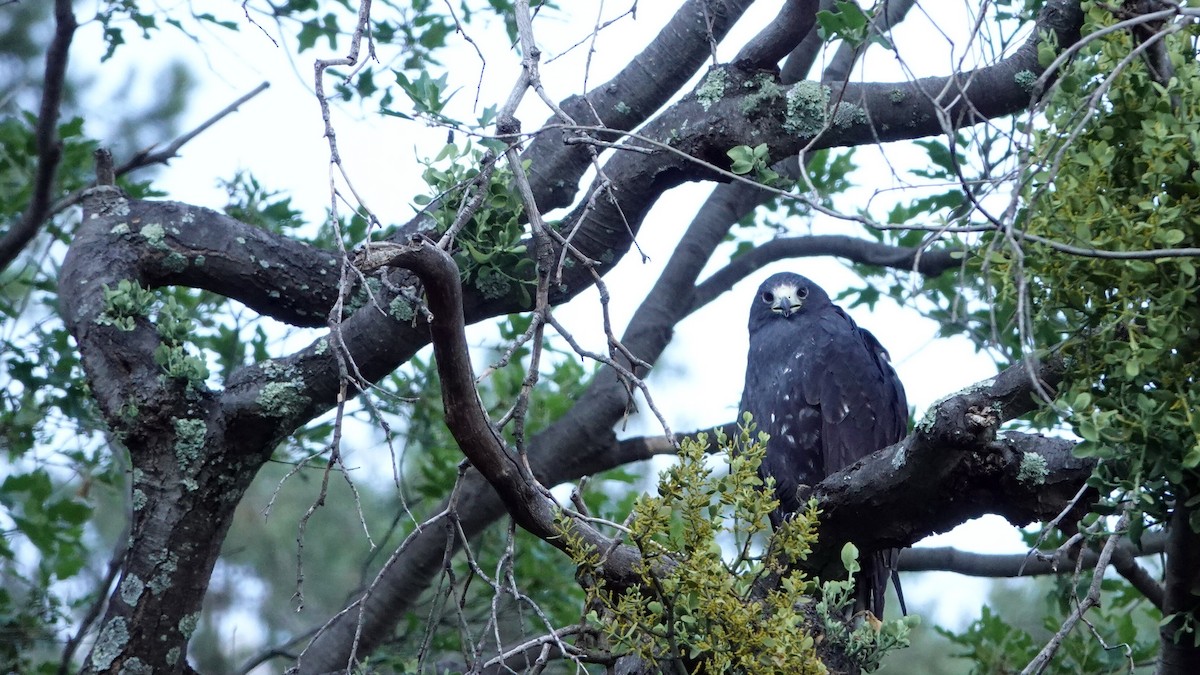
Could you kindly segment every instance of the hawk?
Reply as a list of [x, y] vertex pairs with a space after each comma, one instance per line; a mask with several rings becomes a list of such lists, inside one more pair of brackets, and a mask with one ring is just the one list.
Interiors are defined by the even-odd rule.
[[[758, 429], [770, 435], [760, 473], [774, 478], [779, 507], [770, 517], [776, 528], [784, 517], [800, 509], [799, 486], [815, 486], [820, 480], [899, 440], [906, 435], [908, 411], [904, 388], [890, 364], [886, 350], [870, 332], [858, 326], [843, 309], [833, 304], [825, 291], [807, 278], [790, 272], [773, 275], [759, 287], [749, 313], [749, 349], [741, 412], [750, 412]], [[897, 550], [865, 554], [856, 590], [856, 607], [882, 617], [886, 583], [893, 571]]]

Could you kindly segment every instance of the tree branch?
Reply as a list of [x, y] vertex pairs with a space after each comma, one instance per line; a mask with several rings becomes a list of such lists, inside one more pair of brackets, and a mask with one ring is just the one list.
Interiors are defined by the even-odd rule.
[[757, 246], [734, 259], [727, 265], [708, 277], [695, 288], [694, 301], [695, 306], [703, 306], [729, 290], [734, 285], [763, 267], [777, 261], [794, 258], [825, 256], [839, 257], [851, 262], [917, 272], [923, 275], [933, 277], [960, 266], [965, 252], [946, 248], [929, 250], [921, 247], [899, 247], [843, 235], [812, 235], [775, 239]]
[[[639, 55], [635, 57], [616, 76], [581, 96], [570, 96], [560, 104], [560, 109], [581, 125], [602, 125], [615, 130], [630, 130], [641, 124], [663, 105], [708, 60], [710, 42], [719, 43], [754, 0], [687, 0]], [[588, 149], [564, 144], [562, 134], [537, 134], [521, 157], [524, 162], [530, 162], [530, 180], [536, 201], [544, 211], [570, 206], [578, 192], [579, 180], [595, 159]], [[562, 122], [557, 116], [552, 116], [545, 124]], [[405, 227], [405, 236], [417, 230]]]
[[19, 220], [0, 239], [0, 270], [6, 269], [37, 233], [48, 214], [57, 170], [62, 154], [62, 147], [56, 134], [66, 77], [69, 50], [77, 24], [70, 0], [56, 0], [54, 9], [55, 21], [55, 32], [47, 52], [42, 95], [36, 132], [38, 163], [30, 201]]
[[[178, 155], [179, 149], [225, 117], [235, 112], [245, 103], [270, 87], [269, 82], [263, 82], [191, 130], [179, 136], [162, 148], [152, 146], [142, 150], [114, 170], [113, 177], [119, 177], [142, 168], [156, 164], [166, 164]], [[50, 209], [50, 214], [56, 214], [79, 203], [90, 188], [100, 185], [112, 185], [112, 181], [97, 180], [87, 187], [76, 191], [56, 201]]]
[[[1057, 515], [1090, 476], [1095, 461], [1076, 459], [1071, 452], [1075, 444], [1066, 440], [1012, 432], [996, 437], [1000, 423], [1029, 411], [1034, 405], [1034, 384], [1029, 380], [1028, 365], [1020, 362], [997, 375], [935, 404], [906, 439], [826, 478], [811, 491], [822, 508], [821, 536], [804, 566], [820, 575], [830, 565], [838, 565], [841, 547], [852, 541], [863, 551], [903, 548], [930, 534], [946, 531], [968, 519], [988, 513], [999, 514], [1018, 526]], [[1044, 386], [1054, 386], [1061, 378], [1061, 363], [1057, 359], [1033, 364]], [[861, 514], [864, 500], [874, 512], [888, 516], [868, 519]]]
[[[897, 570], [904, 572], [920, 572], [943, 571], [969, 576], [991, 578], [1009, 578], [1071, 573], [1078, 564], [1081, 569], [1095, 569], [1098, 559], [1098, 551], [1090, 548], [1083, 549], [1076, 560], [1061, 549], [1010, 554], [986, 554], [965, 551], [951, 547], [915, 547], [901, 551]], [[1164, 550], [1167, 538], [1165, 533], [1157, 532], [1144, 535], [1141, 547], [1127, 539], [1120, 541], [1114, 551], [1114, 557], [1119, 553], [1131, 560], [1138, 556], [1161, 554]], [[1146, 596], [1153, 602], [1152, 592]], [[1157, 592], [1161, 601], [1161, 589]]]
[[776, 70], [780, 60], [789, 55], [793, 50], [810, 32], [815, 25], [818, 6], [817, 0], [787, 0], [773, 21], [763, 30], [746, 44], [733, 60], [734, 65], [745, 70]]

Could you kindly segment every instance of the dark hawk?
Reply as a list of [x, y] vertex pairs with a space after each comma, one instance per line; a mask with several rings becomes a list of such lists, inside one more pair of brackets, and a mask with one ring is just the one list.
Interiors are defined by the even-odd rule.
[[[750, 412], [758, 430], [770, 435], [760, 474], [773, 477], [780, 508], [771, 515], [774, 526], [801, 507], [798, 487], [817, 485], [822, 479], [899, 440], [906, 435], [908, 411], [904, 389], [879, 341], [868, 331], [859, 327], [843, 309], [833, 304], [825, 291], [805, 277], [787, 272], [771, 276], [759, 287], [749, 312], [749, 350], [741, 412]], [[882, 618], [887, 579], [894, 569], [895, 551], [864, 552], [855, 609], [866, 609]]]

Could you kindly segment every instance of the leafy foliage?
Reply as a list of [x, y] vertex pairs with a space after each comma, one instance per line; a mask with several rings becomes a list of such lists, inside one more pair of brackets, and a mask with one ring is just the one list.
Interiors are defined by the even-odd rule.
[[[1030, 312], [1038, 319], [1022, 338], [1045, 349], [1063, 340], [1072, 366], [1059, 402], [1071, 412], [1070, 424], [1083, 440], [1076, 453], [1104, 460], [1093, 484], [1110, 497], [1108, 509], [1121, 509], [1128, 502], [1148, 520], [1136, 519], [1135, 538], [1144, 523], [1161, 522], [1174, 499], [1200, 504], [1200, 417], [1193, 412], [1200, 393], [1200, 285], [1192, 258], [1172, 256], [1169, 249], [1200, 246], [1200, 104], [1200, 71], [1194, 49], [1195, 27], [1163, 38], [1176, 74], [1166, 85], [1157, 83], [1143, 61], [1125, 59], [1135, 45], [1129, 32], [1110, 32], [1088, 42], [1087, 58], [1077, 60], [1063, 78], [1047, 109], [1048, 126], [1035, 135], [1036, 163], [1025, 191], [1028, 205], [1020, 222], [1027, 233], [1084, 250], [1084, 255], [1065, 255], [1046, 244], [1024, 243], [1024, 260], [1014, 255], [993, 258], [1001, 295], [1015, 302], [1021, 278], [1029, 287]], [[1097, 3], [1087, 5], [1087, 31], [1098, 31], [1115, 22], [1109, 9]], [[1131, 259], [1118, 255], [1159, 249], [1163, 256]], [[1081, 112], [1079, 100], [1095, 100], [1095, 106]], [[1192, 528], [1200, 533], [1200, 518], [1193, 518]]]
[[526, 246], [521, 242], [527, 230], [523, 224], [523, 205], [513, 186], [511, 169], [499, 165], [486, 172], [482, 167], [495, 161], [492, 155], [476, 148], [469, 141], [461, 151], [454, 143], [446, 145], [434, 159], [425, 162], [424, 180], [431, 190], [431, 196], [419, 196], [418, 205], [434, 205], [426, 212], [433, 220], [436, 232], [443, 233], [455, 225], [459, 213], [471, 199], [480, 199], [482, 205], [456, 234], [453, 254], [465, 282], [474, 285], [488, 298], [499, 298], [515, 292], [524, 304], [530, 302], [535, 262], [526, 255]]
[[[1017, 672], [1031, 661], [1049, 637], [1058, 631], [1066, 614], [1071, 611], [1077, 593], [1083, 593], [1092, 580], [1090, 571], [1080, 575], [1077, 583], [1068, 575], [1044, 579], [1033, 584], [1023, 583], [1023, 589], [1005, 588], [994, 593], [994, 606], [983, 605], [978, 618], [961, 631], [936, 630], [956, 646], [955, 655], [970, 665], [972, 673]], [[1065, 637], [1047, 673], [1120, 673], [1139, 672], [1154, 659], [1157, 649], [1156, 612], [1140, 594], [1115, 580], [1104, 580], [1105, 591], [1112, 600], [1088, 612], [1089, 631], [1072, 631]], [[1005, 594], [1022, 607], [1014, 607], [996, 599]]]
[[823, 582], [821, 586], [821, 600], [815, 604], [815, 610], [824, 627], [824, 638], [832, 644], [839, 646], [850, 661], [857, 667], [867, 672], [878, 670], [887, 652], [909, 646], [909, 630], [919, 623], [919, 617], [913, 616], [891, 621], [881, 621], [874, 616], [854, 617], [848, 623], [844, 617], [845, 613], [854, 606], [855, 576], [861, 570], [857, 548], [850, 542], [843, 547], [842, 561], [849, 577], [845, 580]]
[[[594, 586], [588, 590], [590, 604], [600, 609], [588, 615], [617, 650], [635, 653], [646, 659], [694, 663], [707, 672], [804, 673], [826, 672], [816, 655], [814, 637], [803, 630], [802, 608], [814, 586], [801, 573], [786, 570], [785, 559], [804, 559], [814, 538], [817, 512], [814, 504], [777, 531], [769, 550], [761, 550], [769, 515], [778, 502], [763, 495], [764, 484], [757, 472], [766, 444], [753, 440], [751, 428], [745, 426], [739, 438], [730, 439], [719, 433], [715, 440], [722, 456], [729, 462], [729, 473], [717, 476], [704, 462], [710, 441], [705, 434], [681, 443], [678, 464], [660, 474], [657, 496], [640, 497], [629, 521], [629, 538], [642, 553], [642, 587], [615, 594]], [[754, 598], [753, 585], [763, 574], [782, 574], [777, 588], [762, 598]], [[596, 561], [596, 552], [580, 548], [571, 555], [585, 570]]]

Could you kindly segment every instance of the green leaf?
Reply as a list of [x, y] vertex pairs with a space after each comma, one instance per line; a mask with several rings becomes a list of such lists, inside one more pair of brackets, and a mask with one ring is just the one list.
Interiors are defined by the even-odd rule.
[[850, 574], [857, 573], [861, 568], [858, 562], [859, 552], [856, 546], [851, 542], [847, 542], [843, 547], [841, 553], [841, 558], [843, 565]]
[[1188, 469], [1193, 469], [1200, 465], [1200, 443], [1196, 443], [1184, 457], [1182, 461], [1183, 468]]

